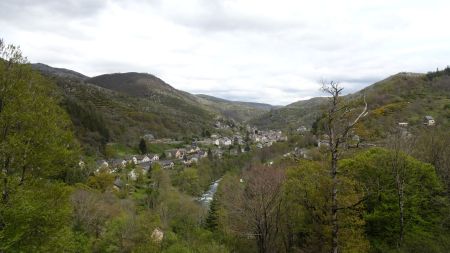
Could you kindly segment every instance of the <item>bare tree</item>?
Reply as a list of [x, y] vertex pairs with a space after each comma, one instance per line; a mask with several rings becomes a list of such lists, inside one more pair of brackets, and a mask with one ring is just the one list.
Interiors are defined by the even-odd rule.
[[349, 100], [342, 97], [343, 88], [336, 82], [332, 81], [328, 83], [324, 81], [322, 83], [322, 91], [330, 96], [327, 111], [325, 129], [328, 135], [328, 151], [330, 154], [330, 172], [332, 180], [331, 204], [332, 242], [332, 253], [338, 253], [339, 243], [338, 237], [339, 233], [338, 218], [338, 211], [343, 208], [338, 207], [338, 176], [338, 163], [342, 151], [342, 147], [348, 139], [348, 135], [361, 118], [367, 115], [367, 104], [364, 95], [364, 108], [358, 113], [356, 112], [354, 107]]
[[229, 226], [235, 234], [242, 237], [255, 239], [259, 253], [269, 253], [277, 251], [277, 241], [281, 228], [282, 187], [284, 179], [284, 170], [263, 166], [253, 167], [244, 173], [241, 187], [235, 187], [226, 191], [221, 201], [229, 213]]
[[392, 130], [389, 138], [388, 139], [387, 147], [391, 150], [392, 155], [389, 161], [389, 166], [391, 167], [392, 175], [394, 179], [397, 196], [397, 202], [399, 210], [399, 235], [397, 246], [401, 247], [404, 237], [405, 210], [404, 206], [405, 202], [406, 171], [406, 157], [401, 153], [411, 154], [415, 143], [416, 139], [412, 137], [406, 129], [401, 127], [397, 127]]

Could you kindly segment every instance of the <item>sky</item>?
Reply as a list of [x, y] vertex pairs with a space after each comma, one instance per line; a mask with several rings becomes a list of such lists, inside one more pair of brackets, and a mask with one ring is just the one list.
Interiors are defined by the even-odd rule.
[[56, 67], [68, 68], [89, 76], [120, 72], [144, 72], [156, 75], [174, 87], [195, 94], [207, 94], [227, 99], [284, 105], [300, 100], [323, 95], [319, 89], [322, 80], [340, 81], [348, 94], [399, 72], [427, 72], [450, 65], [450, 44], [449, 19], [450, 1], [345, 0], [341, 1], [259, 0], [44, 0], [0, 0], [0, 36], [6, 43], [19, 45], [31, 63], [40, 62]]

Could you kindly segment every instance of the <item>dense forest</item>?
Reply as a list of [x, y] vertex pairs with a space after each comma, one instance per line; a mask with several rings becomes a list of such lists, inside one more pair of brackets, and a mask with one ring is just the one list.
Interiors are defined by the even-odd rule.
[[[127, 177], [135, 165], [130, 164], [118, 172], [123, 186], [119, 190], [114, 188], [115, 177], [106, 171], [94, 172], [97, 166], [93, 158], [80, 162], [85, 153], [74, 132], [74, 124], [81, 124], [99, 133], [97, 141], [106, 143], [110, 133], [103, 127], [104, 123], [92, 108], [82, 106], [55, 92], [55, 83], [33, 70], [19, 49], [0, 40], [0, 156], [2, 195], [0, 205], [0, 252], [163, 252], [167, 253], [248, 252], [450, 252], [450, 131], [444, 126], [420, 127], [410, 134], [398, 127], [385, 134], [384, 146], [353, 148], [349, 145], [352, 133], [362, 124], [367, 128], [370, 121], [365, 119], [367, 107], [364, 99], [350, 101], [340, 95], [342, 90], [334, 83], [325, 84], [324, 89], [330, 96], [328, 107], [317, 121], [315, 135], [327, 134], [328, 146], [317, 148], [311, 132], [289, 136], [289, 141], [232, 156], [225, 154], [222, 159], [211, 155], [189, 168], [176, 167], [168, 170], [156, 165], [146, 174], [140, 173], [135, 181]], [[208, 207], [197, 200], [210, 184], [221, 177], [217, 193]], [[283, 155], [296, 148], [310, 148], [309, 158]], [[430, 73], [426, 78], [439, 80], [446, 72]]]

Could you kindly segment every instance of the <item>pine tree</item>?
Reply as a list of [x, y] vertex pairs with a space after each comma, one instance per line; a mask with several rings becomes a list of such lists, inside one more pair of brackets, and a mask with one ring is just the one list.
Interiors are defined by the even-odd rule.
[[139, 144], [139, 149], [141, 153], [142, 154], [146, 154], [148, 153], [147, 148], [147, 146], [145, 141], [142, 137]]

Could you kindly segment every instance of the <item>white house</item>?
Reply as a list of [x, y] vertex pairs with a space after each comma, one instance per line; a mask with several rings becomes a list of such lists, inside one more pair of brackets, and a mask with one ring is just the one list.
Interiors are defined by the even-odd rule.
[[224, 146], [228, 146], [232, 145], [232, 143], [231, 139], [230, 139], [226, 137], [222, 139], [222, 143]]
[[145, 155], [146, 156], [143, 156], [141, 160], [140, 159], [139, 163], [143, 163], [151, 161], [151, 158], [149, 156]]
[[425, 116], [424, 119], [424, 125], [431, 126], [435, 125], [435, 121], [433, 117], [431, 116]]
[[156, 154], [152, 155], [150, 155], [150, 160], [153, 161], [158, 161], [159, 160], [159, 156]]
[[128, 175], [131, 180], [135, 181], [137, 178], [137, 174], [133, 168], [132, 172], [131, 170]]

